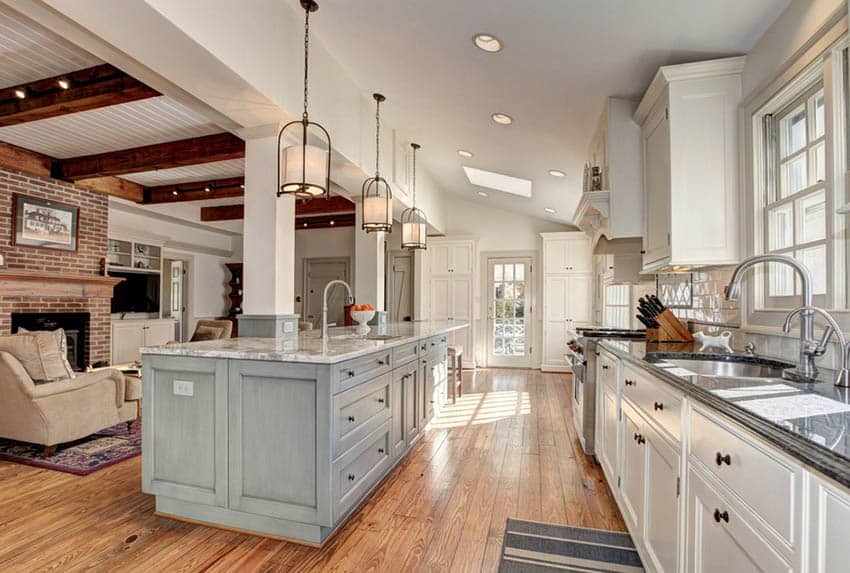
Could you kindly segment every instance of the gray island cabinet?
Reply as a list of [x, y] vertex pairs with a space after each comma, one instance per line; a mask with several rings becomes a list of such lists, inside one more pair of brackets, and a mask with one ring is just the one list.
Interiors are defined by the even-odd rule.
[[334, 329], [324, 345], [318, 333], [309, 332], [292, 339], [246, 338], [172, 345], [143, 349], [143, 403], [142, 490], [155, 496], [158, 514], [317, 545], [321, 545], [415, 444], [447, 398], [447, 333], [468, 326], [462, 322], [434, 322], [390, 324], [364, 338], [350, 329]]

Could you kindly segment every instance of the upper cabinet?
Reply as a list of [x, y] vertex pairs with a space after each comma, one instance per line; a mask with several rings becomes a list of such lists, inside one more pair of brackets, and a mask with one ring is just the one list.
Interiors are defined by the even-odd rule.
[[591, 243], [588, 237], [581, 233], [575, 232], [566, 232], [562, 233], [543, 233], [544, 270], [546, 274], [582, 273], [592, 273]]
[[640, 127], [633, 118], [638, 102], [616, 98], [608, 98], [600, 118], [588, 152], [588, 165], [600, 171], [601, 189], [593, 191], [585, 189], [573, 219], [574, 224], [591, 236], [599, 230], [611, 239], [641, 237], [644, 231], [643, 171]]
[[649, 271], [677, 267], [694, 267], [735, 263], [739, 260], [738, 143], [737, 129], [738, 109], [742, 93], [741, 75], [745, 58], [737, 57], [660, 68], [633, 116], [639, 126], [643, 163], [644, 211], [644, 228], [643, 269]]
[[447, 241], [440, 243], [433, 241], [429, 246], [431, 253], [431, 272], [433, 276], [450, 275], [470, 275], [473, 271], [473, 261], [474, 241], [464, 240], [462, 241]]

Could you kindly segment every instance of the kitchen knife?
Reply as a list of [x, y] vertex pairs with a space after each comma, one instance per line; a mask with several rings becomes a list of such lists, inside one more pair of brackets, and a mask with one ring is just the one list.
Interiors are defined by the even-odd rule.
[[656, 308], [659, 313], [663, 313], [666, 309], [667, 310], [665, 306], [656, 295], [650, 295], [649, 299], [652, 305]]
[[649, 318], [653, 318], [657, 316], [658, 312], [652, 304], [645, 300], [641, 299], [638, 309], [645, 317]]
[[637, 314], [636, 317], [646, 328], [656, 328], [656, 326], [652, 326], [653, 322], [650, 320], [639, 314]]

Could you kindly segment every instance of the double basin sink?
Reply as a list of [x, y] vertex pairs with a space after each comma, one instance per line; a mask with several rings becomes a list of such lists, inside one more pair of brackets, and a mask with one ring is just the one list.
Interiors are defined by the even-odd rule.
[[717, 378], [737, 378], [754, 379], [766, 381], [787, 380], [792, 379], [786, 374], [787, 370], [794, 368], [793, 364], [749, 356], [729, 355], [697, 355], [685, 356], [673, 353], [651, 353], [646, 356], [648, 361], [655, 363], [661, 362], [686, 371], [695, 375]]

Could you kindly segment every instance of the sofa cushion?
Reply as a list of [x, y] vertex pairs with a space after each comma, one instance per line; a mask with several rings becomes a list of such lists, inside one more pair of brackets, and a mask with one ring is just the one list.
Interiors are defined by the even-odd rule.
[[32, 332], [0, 337], [0, 350], [8, 352], [20, 362], [30, 377], [35, 382], [45, 382], [63, 380], [70, 378], [63, 362], [63, 357], [54, 334], [49, 332]]
[[210, 326], [198, 325], [191, 339], [191, 342], [213, 340], [220, 339], [225, 329]]
[[18, 327], [18, 333], [23, 334], [39, 332], [50, 332], [56, 339], [63, 364], [67, 373], [68, 378], [75, 379], [75, 373], [67, 357], [67, 337], [65, 331], [61, 328], [51, 331], [30, 331], [24, 328]]

